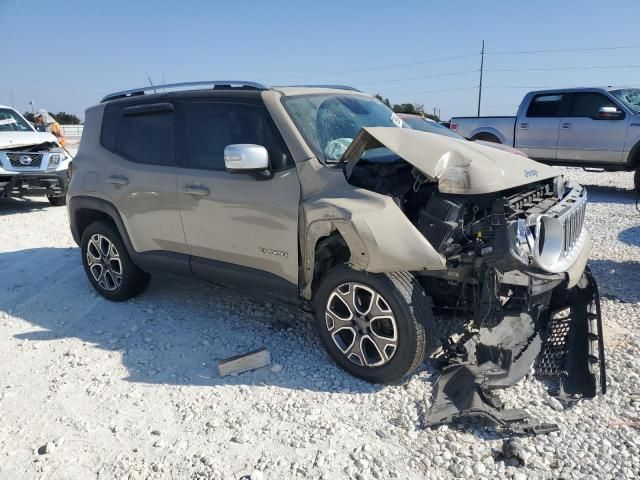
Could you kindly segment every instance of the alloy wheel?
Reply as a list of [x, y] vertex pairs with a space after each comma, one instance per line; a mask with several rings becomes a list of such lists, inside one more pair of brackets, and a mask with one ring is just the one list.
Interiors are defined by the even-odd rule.
[[398, 331], [395, 317], [388, 303], [380, 293], [365, 285], [354, 282], [347, 282], [340, 285], [331, 292], [328, 299], [325, 312], [326, 327], [333, 341], [345, 357], [358, 366], [377, 367], [387, 364], [393, 357], [398, 347]]
[[91, 275], [101, 288], [108, 291], [115, 291], [121, 286], [123, 278], [123, 271], [122, 264], [119, 253], [112, 241], [102, 234], [93, 234], [90, 239], [87, 246], [86, 258]]

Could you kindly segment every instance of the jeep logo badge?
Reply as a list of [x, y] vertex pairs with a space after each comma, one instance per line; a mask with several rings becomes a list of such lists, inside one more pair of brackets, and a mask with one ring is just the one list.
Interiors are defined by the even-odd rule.
[[28, 166], [32, 164], [32, 160], [31, 157], [27, 155], [22, 155], [24, 156], [20, 156], [19, 159], [20, 164], [24, 166]]
[[525, 178], [538, 177], [539, 173], [537, 170], [533, 169], [529, 170], [524, 170], [524, 174]]

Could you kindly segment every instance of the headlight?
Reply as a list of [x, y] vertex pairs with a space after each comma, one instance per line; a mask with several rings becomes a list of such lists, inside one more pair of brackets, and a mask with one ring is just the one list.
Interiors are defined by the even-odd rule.
[[50, 155], [49, 160], [48, 166], [48, 170], [55, 170], [61, 162], [62, 156], [57, 154], [55, 155]]
[[511, 255], [525, 265], [529, 265], [531, 261], [532, 251], [527, 236], [527, 225], [525, 220], [521, 219], [513, 222], [509, 225], [509, 234]]
[[468, 165], [464, 165], [460, 166], [453, 166], [445, 169], [438, 177], [438, 188], [441, 193], [462, 193], [470, 187], [470, 183], [468, 171]]
[[565, 182], [563, 176], [559, 176], [554, 178], [554, 193], [558, 199], [562, 199], [564, 197], [565, 191]]

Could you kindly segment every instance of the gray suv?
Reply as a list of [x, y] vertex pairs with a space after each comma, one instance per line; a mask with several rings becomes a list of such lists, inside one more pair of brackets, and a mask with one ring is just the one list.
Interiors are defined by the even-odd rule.
[[[118, 302], [144, 292], [152, 272], [159, 270], [195, 277], [313, 312], [320, 339], [332, 358], [346, 371], [371, 382], [391, 382], [408, 374], [434, 352], [449, 365], [503, 372], [503, 377], [486, 375], [480, 389], [511, 385], [522, 378], [537, 360], [538, 372], [558, 377], [563, 391], [593, 397], [598, 383], [604, 388], [604, 364], [597, 287], [586, 266], [591, 238], [584, 225], [587, 194], [581, 186], [565, 181], [558, 170], [521, 156], [465, 141], [410, 129], [388, 108], [367, 94], [343, 86], [266, 87], [252, 82], [199, 82], [156, 87], [114, 93], [89, 109], [67, 198], [72, 234], [79, 246], [88, 279], [102, 296]], [[451, 314], [466, 321], [466, 328], [452, 337], [436, 328], [433, 312]]]

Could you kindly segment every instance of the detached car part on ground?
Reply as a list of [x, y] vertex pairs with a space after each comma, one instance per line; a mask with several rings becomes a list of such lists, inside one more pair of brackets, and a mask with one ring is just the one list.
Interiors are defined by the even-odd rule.
[[[417, 368], [427, 355], [436, 354], [443, 366], [428, 422], [433, 425], [467, 415], [481, 415], [509, 428], [532, 432], [550, 428], [526, 422], [522, 412], [503, 410], [491, 390], [511, 386], [531, 371], [558, 379], [555, 393], [565, 399], [590, 398], [605, 390], [603, 339], [597, 285], [586, 267], [591, 238], [584, 226], [587, 193], [581, 186], [565, 181], [557, 170], [512, 153], [470, 142], [409, 129], [394, 112], [364, 93], [333, 87], [265, 87], [255, 84], [217, 85], [212, 89], [145, 95], [145, 88], [114, 95], [87, 111], [83, 138], [75, 162], [68, 200], [72, 234], [82, 249], [82, 258], [89, 280], [104, 297], [123, 301], [144, 290], [152, 270], [169, 270], [293, 304], [314, 312], [319, 337], [332, 358], [345, 370], [365, 380], [382, 383], [396, 381]], [[133, 160], [120, 150], [122, 138], [136, 129], [138, 117], [146, 129], [146, 140], [157, 145], [173, 129], [177, 152], [199, 151], [198, 130], [206, 133], [201, 143], [220, 133], [206, 155], [223, 158], [226, 171], [211, 169], [186, 155], [182, 164], [154, 167], [154, 158]], [[452, 335], [437, 332], [433, 311], [464, 320], [464, 328]], [[198, 116], [193, 126], [172, 120], [175, 110], [190, 116], [192, 105]], [[154, 115], [162, 115], [158, 132], [148, 129]], [[223, 118], [227, 128], [206, 126]]]
[[0, 197], [46, 196], [54, 207], [66, 204], [66, 194], [69, 181], [68, 172], [70, 158], [57, 142], [55, 136], [49, 133], [37, 132], [30, 123], [15, 110], [5, 106], [0, 106]]

